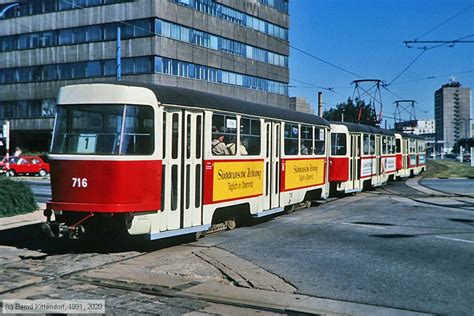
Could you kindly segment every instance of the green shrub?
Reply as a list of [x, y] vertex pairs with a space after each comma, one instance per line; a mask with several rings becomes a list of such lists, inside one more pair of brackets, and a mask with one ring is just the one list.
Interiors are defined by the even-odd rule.
[[3, 217], [16, 215], [23, 214], [35, 211], [38, 207], [34, 197], [33, 193], [29, 187], [25, 184], [21, 182], [11, 180], [7, 178], [3, 177], [0, 180], [0, 217]]

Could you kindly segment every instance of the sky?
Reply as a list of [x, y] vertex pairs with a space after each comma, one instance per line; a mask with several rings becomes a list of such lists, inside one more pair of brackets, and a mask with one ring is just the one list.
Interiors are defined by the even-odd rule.
[[[453, 77], [465, 87], [474, 87], [474, 43], [460, 43], [452, 47], [444, 46], [423, 51], [417, 48], [407, 48], [402, 41], [420, 40], [455, 40], [471, 35], [464, 39], [474, 41], [474, 0], [290, 0], [290, 45], [295, 48], [290, 48], [290, 96], [304, 96], [309, 100], [313, 108], [317, 110], [317, 91], [323, 91], [323, 110], [331, 108], [353, 96], [354, 92], [353, 80], [364, 79], [379, 79], [390, 85], [380, 90], [383, 107], [382, 113], [389, 126], [393, 126], [394, 101], [405, 99], [415, 100], [416, 119], [434, 119], [434, 92]], [[299, 49], [343, 69], [344, 71], [301, 53]], [[399, 77], [394, 79], [420, 54], [419, 58]], [[320, 88], [334, 88], [333, 92]], [[408, 114], [404, 113], [403, 119], [408, 119]], [[425, 79], [433, 76], [437, 78]], [[432, 29], [428, 34], [422, 35]]]

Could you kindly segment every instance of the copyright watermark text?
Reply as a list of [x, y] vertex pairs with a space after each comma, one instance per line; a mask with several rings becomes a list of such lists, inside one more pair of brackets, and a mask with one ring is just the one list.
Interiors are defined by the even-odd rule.
[[2, 314], [35, 314], [39, 313], [72, 314], [105, 314], [105, 300], [2, 300]]

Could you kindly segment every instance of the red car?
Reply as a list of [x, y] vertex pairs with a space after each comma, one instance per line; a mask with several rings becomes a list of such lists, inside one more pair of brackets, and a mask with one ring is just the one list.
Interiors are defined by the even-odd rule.
[[9, 166], [7, 170], [6, 163], [6, 157], [2, 161], [2, 167], [4, 171], [10, 176], [14, 176], [18, 174], [37, 174], [40, 176], [46, 176], [50, 171], [50, 167], [48, 163], [44, 162], [42, 158], [37, 156], [22, 156], [20, 157], [10, 157]]

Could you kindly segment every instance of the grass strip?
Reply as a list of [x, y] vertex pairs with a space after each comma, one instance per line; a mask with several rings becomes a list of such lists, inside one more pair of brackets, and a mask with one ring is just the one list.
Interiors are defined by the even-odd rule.
[[447, 160], [427, 160], [427, 172], [423, 173], [423, 177], [428, 178], [474, 178], [474, 167], [471, 167], [469, 163], [461, 163], [457, 161]]
[[29, 213], [39, 209], [37, 204], [33, 193], [30, 187], [23, 183], [18, 181], [13, 181], [5, 177], [0, 177], [0, 217], [6, 217], [23, 214]]

